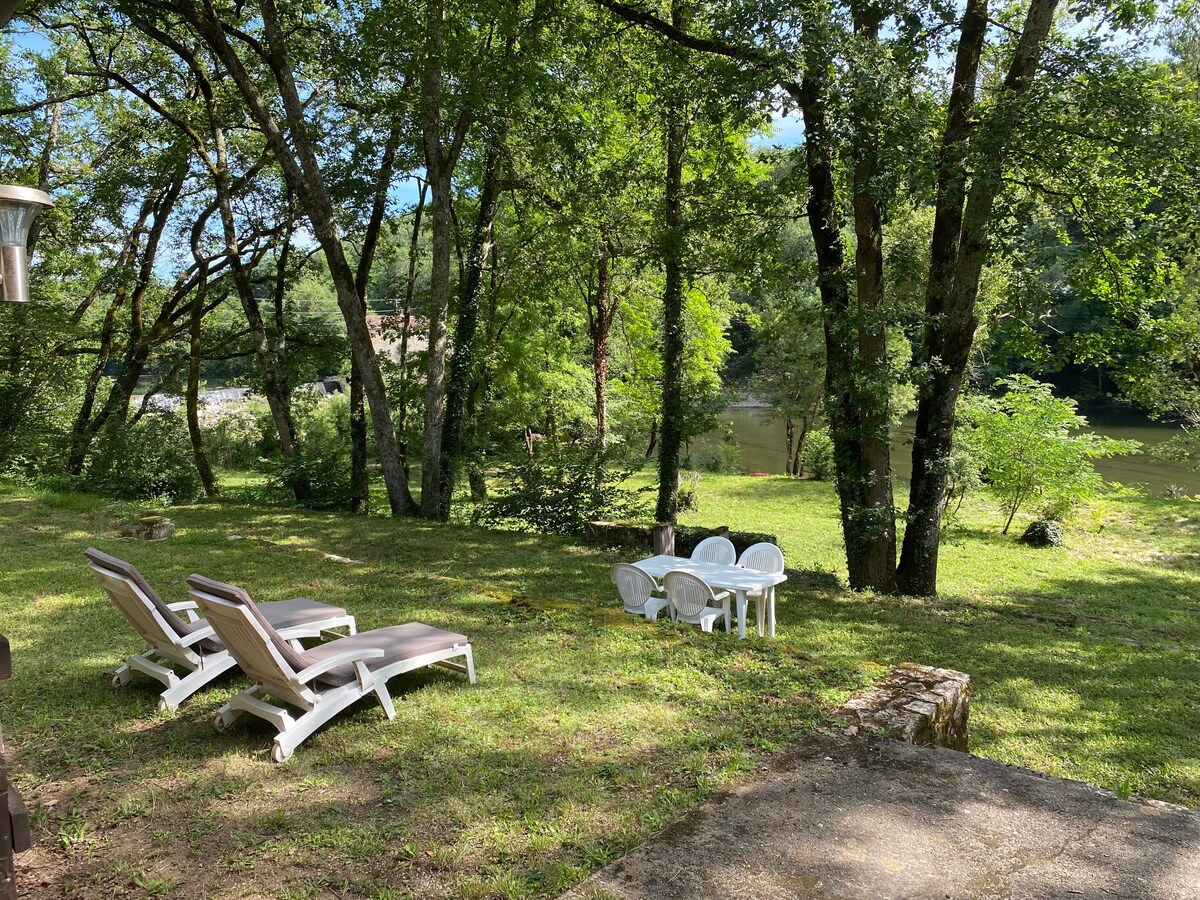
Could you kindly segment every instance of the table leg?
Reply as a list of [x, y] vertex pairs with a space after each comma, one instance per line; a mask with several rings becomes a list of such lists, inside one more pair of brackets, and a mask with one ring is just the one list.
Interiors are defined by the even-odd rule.
[[741, 590], [736, 591], [736, 598], [738, 618], [738, 624], [739, 638], [744, 640], [746, 637], [746, 609], [747, 601], [745, 591]]
[[756, 623], [759, 636], [763, 636], [765, 628], [765, 614], [767, 598], [767, 591], [764, 590], [755, 597], [756, 607]]
[[769, 633], [770, 637], [774, 638], [776, 633], [776, 613], [775, 608], [776, 590], [774, 586], [769, 589], [769, 604], [768, 608], [769, 624]]

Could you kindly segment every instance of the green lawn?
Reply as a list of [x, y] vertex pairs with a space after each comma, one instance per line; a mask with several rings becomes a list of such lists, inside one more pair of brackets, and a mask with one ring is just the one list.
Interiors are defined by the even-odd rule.
[[[118, 541], [113, 534], [121, 512], [98, 500], [0, 485], [5, 537], [0, 576], [0, 622], [13, 643], [16, 675], [0, 686], [0, 718], [15, 761], [15, 780], [31, 804], [38, 848], [25, 859], [31, 896], [169, 896], [519, 897], [553, 895], [721, 785], [747, 776], [795, 736], [823, 725], [825, 711], [897, 662], [909, 660], [963, 669], [973, 676], [972, 748], [983, 756], [1200, 807], [1200, 553], [1195, 552], [1200, 504], [1132, 497], [1104, 502], [1074, 524], [1065, 551], [1031, 551], [999, 536], [996, 514], [975, 508], [943, 550], [943, 598], [933, 602], [850, 595], [833, 583], [841, 565], [835, 500], [828, 484], [706, 475], [693, 522], [776, 532], [795, 576], [779, 593], [779, 639], [739, 641], [664, 623], [653, 626], [620, 613], [607, 571], [621, 555], [557, 539], [371, 517], [366, 519], [223, 502], [170, 510], [180, 531], [159, 545]], [[390, 684], [399, 715], [390, 723], [369, 699], [308, 740], [286, 766], [269, 762], [270, 726], [246, 718], [227, 736], [210, 728], [214, 711], [245, 682], [231, 676], [184, 704], [174, 717], [154, 713], [154, 684], [143, 678], [119, 692], [108, 686], [112, 672], [140, 643], [87, 574], [80, 551], [90, 543], [135, 562], [169, 600], [183, 597], [183, 578], [193, 570], [241, 584], [262, 601], [300, 595], [349, 606], [362, 629], [414, 619], [465, 632], [474, 641], [480, 684], [441, 670], [400, 676]]]

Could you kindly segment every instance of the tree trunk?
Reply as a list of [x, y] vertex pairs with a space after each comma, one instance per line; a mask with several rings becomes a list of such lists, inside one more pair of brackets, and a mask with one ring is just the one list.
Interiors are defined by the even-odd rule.
[[314, 235], [325, 256], [346, 327], [349, 344], [362, 372], [364, 390], [370, 409], [382, 471], [393, 515], [407, 514], [396, 439], [382, 375], [374, 353], [360, 298], [355, 291], [354, 276], [342, 246], [336, 218], [319, 162], [308, 136], [308, 124], [286, 49], [286, 38], [273, 0], [265, 0], [260, 4], [271, 72], [278, 87], [294, 149], [288, 143], [270, 107], [227, 38], [221, 23], [193, 0], [176, 0], [172, 5], [197, 31], [217, 56], [242, 95], [255, 122], [263, 132], [289, 186], [300, 201], [310, 221]]
[[415, 280], [420, 247], [421, 226], [426, 199], [427, 182], [422, 181], [414, 216], [409, 250], [408, 269], [401, 321], [400, 371], [401, 385], [397, 424], [401, 464], [404, 472], [404, 489], [409, 498], [410, 507], [416, 510], [417, 504], [408, 493], [409, 471], [407, 431], [408, 397], [410, 386], [408, 356], [408, 344], [411, 328], [412, 309], [415, 292]]
[[[886, 398], [873, 397], [887, 368], [886, 349], [882, 341], [879, 303], [882, 262], [876, 255], [878, 221], [864, 193], [874, 150], [869, 136], [856, 144], [855, 223], [861, 257], [867, 268], [857, 280], [859, 304], [867, 310], [852, 311], [842, 227], [842, 208], [835, 181], [837, 140], [830, 130], [828, 103], [832, 90], [830, 48], [819, 38], [822, 9], [808, 9], [806, 15], [805, 74], [800, 85], [789, 86], [803, 113], [806, 133], [805, 160], [809, 192], [806, 211], [816, 250], [826, 350], [826, 392], [850, 588], [857, 590], [891, 591], [895, 583], [895, 530], [886, 442]], [[881, 423], [878, 410], [869, 408], [882, 404], [885, 412]]]
[[488, 143], [479, 198], [479, 207], [466, 266], [465, 276], [460, 282], [453, 355], [450, 362], [441, 450], [441, 482], [438, 489], [439, 502], [438, 517], [444, 521], [449, 518], [456, 472], [466, 449], [466, 411], [468, 396], [476, 373], [475, 344], [478, 327], [480, 301], [484, 282], [483, 275], [492, 251], [493, 231], [500, 190], [500, 160], [503, 132], [493, 135]]
[[199, 386], [200, 378], [202, 325], [205, 291], [202, 285], [197, 291], [192, 306], [189, 334], [189, 358], [186, 394], [186, 416], [196, 467], [207, 497], [219, 496], [221, 491], [207, 455], [199, 419]]
[[452, 231], [452, 175], [466, 127], [462, 124], [448, 148], [443, 146], [442, 125], [442, 95], [445, 0], [429, 0], [426, 17], [426, 51], [422, 80], [420, 111], [422, 142], [431, 197], [432, 250], [422, 470], [421, 516], [430, 519], [440, 518], [444, 507], [442, 496], [442, 453], [446, 390], [447, 319], [449, 302]]
[[217, 151], [217, 161], [213, 176], [227, 254], [235, 290], [247, 321], [251, 343], [262, 383], [263, 394], [268, 406], [279, 441], [282, 455], [296, 463], [289, 476], [290, 486], [297, 503], [305, 503], [311, 495], [311, 488], [300, 458], [291, 406], [291, 388], [286, 366], [270, 345], [262, 312], [255, 294], [251, 274], [245, 266], [240, 253], [223, 130], [214, 120], [213, 133]]
[[[667, 112], [667, 147], [664, 189], [665, 211], [661, 248], [664, 261], [663, 320], [663, 392], [658, 473], [659, 485], [655, 521], [661, 523], [676, 522], [678, 507], [679, 459], [684, 437], [683, 363], [686, 337], [684, 315], [685, 290], [683, 264], [684, 246], [682, 195], [683, 160], [686, 148], [687, 128], [682, 101], [672, 95]], [[683, 27], [683, 16], [679, 0], [672, 3], [672, 23], [678, 28]]]
[[[1033, 0], [1000, 94], [984, 122], [975, 121], [975, 89], [988, 20], [987, 0], [971, 0], [964, 18], [957, 56], [954, 83], [943, 136], [922, 350], [922, 369], [930, 374], [920, 386], [913, 451], [913, 468], [906, 530], [899, 570], [899, 590], [912, 595], [936, 595], [942, 509], [948, 484], [947, 463], [952, 453], [956, 406], [969, 361], [977, 324], [976, 303], [993, 204], [1000, 186], [1005, 152], [1021, 119], [1020, 99], [1029, 91], [1058, 0]], [[974, 149], [975, 170], [968, 173], [968, 153]]]
[[597, 266], [596, 290], [593, 296], [589, 290], [585, 297], [589, 319], [589, 333], [591, 338], [597, 449], [602, 451], [606, 445], [608, 352], [611, 330], [621, 298], [612, 292], [611, 265], [613, 257], [612, 243], [602, 233], [602, 241]]
[[[363, 243], [356, 273], [355, 286], [366, 316], [371, 269], [377, 252], [378, 242], [386, 210], [387, 192], [390, 186], [401, 134], [401, 126], [398, 118], [392, 125], [382, 153], [371, 211], [363, 236]], [[351, 499], [350, 512], [355, 515], [367, 515], [370, 508], [370, 487], [367, 438], [368, 425], [361, 371], [356, 360], [352, 358], [350, 376]], [[405, 490], [407, 493], [407, 473], [405, 473]]]
[[[857, 75], [868, 83], [855, 87], [852, 94], [852, 112], [858, 120], [853, 149], [853, 206], [856, 241], [855, 261], [857, 346], [856, 372], [850, 389], [858, 420], [860, 470], [855, 474], [861, 481], [861, 508], [868, 544], [862, 581], [876, 590], [895, 590], [896, 545], [895, 512], [890, 455], [890, 393], [892, 381], [886, 343], [882, 233], [882, 221], [877, 180], [879, 176], [880, 125], [883, 114], [871, 73]], [[856, 1], [853, 12], [855, 36], [869, 47], [864, 55], [877, 52], [880, 20], [872, 6]]]
[[163, 313], [155, 323], [148, 339], [143, 320], [143, 302], [153, 278], [157, 251], [171, 214], [181, 193], [187, 172], [186, 165], [180, 164], [173, 173], [170, 182], [160, 189], [149, 202], [149, 212], [140, 221], [147, 222], [152, 215], [153, 224], [148, 227], [135, 282], [129, 294], [130, 317], [128, 339], [121, 368], [100, 411], [89, 420], [81, 415], [77, 418], [68, 455], [67, 472], [73, 475], [81, 474], [92, 441], [115, 415], [122, 424], [127, 419], [129, 403], [150, 353], [152, 344], [163, 325]]

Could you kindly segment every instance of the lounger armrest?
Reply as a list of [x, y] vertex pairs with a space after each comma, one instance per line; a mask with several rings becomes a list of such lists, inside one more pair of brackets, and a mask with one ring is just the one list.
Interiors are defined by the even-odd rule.
[[214, 628], [209, 625], [188, 634], [180, 639], [180, 646], [189, 647], [207, 638], [212, 638], [216, 636]]
[[187, 619], [190, 622], [198, 621], [200, 617], [195, 612], [198, 608], [198, 604], [192, 600], [180, 601], [175, 603], [167, 604], [167, 608], [177, 613], [188, 612]]
[[385, 655], [385, 650], [377, 648], [360, 648], [335, 655], [320, 661], [304, 669], [296, 674], [297, 682], [306, 683], [332, 669], [345, 664], [369, 659], [380, 658]]

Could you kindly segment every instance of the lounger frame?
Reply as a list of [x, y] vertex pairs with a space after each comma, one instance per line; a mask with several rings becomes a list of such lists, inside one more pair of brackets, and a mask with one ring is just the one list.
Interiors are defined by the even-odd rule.
[[[389, 719], [395, 718], [395, 708], [385, 683], [396, 675], [432, 664], [468, 674], [471, 685], [477, 683], [470, 642], [399, 661], [372, 671], [365, 662], [385, 656], [383, 649], [359, 648], [328, 658], [297, 672], [279, 652], [268, 633], [244, 605], [192, 587], [189, 591], [246, 673], [258, 683], [240, 693], [219, 709], [214, 723], [218, 731], [228, 730], [242, 713], [250, 713], [273, 724], [278, 731], [272, 747], [272, 760], [285, 762], [305, 739], [353, 703], [374, 692]], [[316, 683], [317, 677], [333, 668], [349, 663], [354, 665], [355, 679], [337, 687], [324, 687]], [[300, 715], [264, 699], [268, 695], [303, 711]], [[463, 656], [463, 663], [452, 661]]]
[[[179, 636], [137, 584], [127, 576], [89, 561], [88, 567], [122, 614], [139, 634], [151, 644], [150, 649], [130, 656], [117, 670], [112, 681], [115, 687], [128, 685], [137, 671], [165, 685], [156, 704], [161, 711], [174, 712], [183, 701], [238, 663], [227, 649], [206, 650], [199, 644], [206, 639], [216, 637], [216, 632], [210, 624], [183, 637]], [[351, 635], [357, 633], [354, 615], [333, 616], [280, 630], [279, 634], [286, 639], [296, 641], [303, 638], [316, 638], [333, 629], [346, 627]], [[198, 621], [196, 601], [188, 600], [166, 605], [174, 612], [185, 614], [190, 622]], [[182, 677], [172, 666], [188, 670]]]

